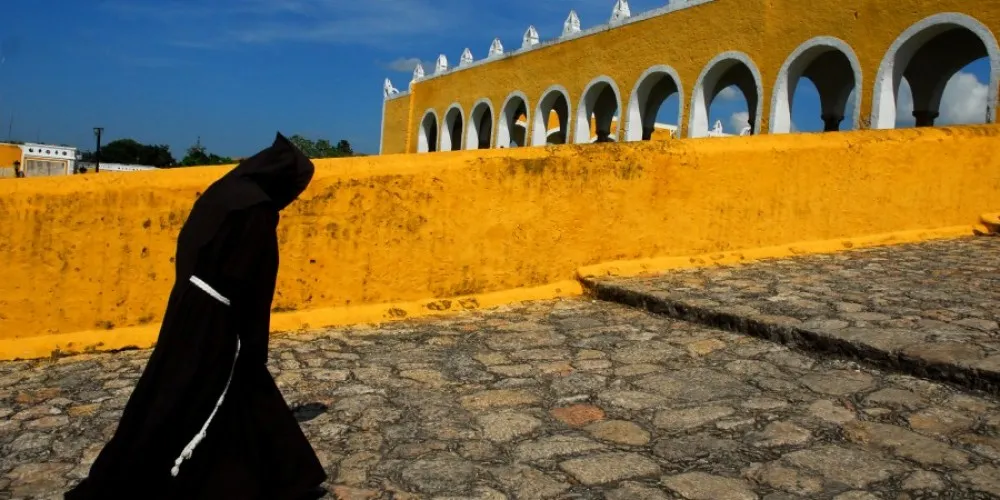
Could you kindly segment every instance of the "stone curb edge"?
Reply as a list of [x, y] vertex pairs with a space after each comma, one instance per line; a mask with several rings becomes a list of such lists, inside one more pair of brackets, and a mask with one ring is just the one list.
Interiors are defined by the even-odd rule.
[[[446, 298], [354, 306], [313, 309], [275, 313], [271, 315], [270, 330], [271, 335], [348, 326], [367, 326], [402, 320], [439, 316], [453, 313], [486, 309], [524, 302], [577, 297], [583, 294], [582, 284], [577, 280], [566, 280], [549, 284]], [[0, 361], [53, 358], [94, 353], [153, 348], [158, 338], [160, 323], [141, 326], [120, 328], [109, 330], [94, 330], [6, 339], [0, 339]], [[365, 329], [359, 329], [359, 334], [364, 335]]]
[[655, 314], [747, 335], [782, 344], [798, 350], [850, 358], [871, 366], [875, 368], [953, 384], [965, 388], [1000, 395], [1000, 371], [971, 367], [958, 362], [945, 362], [878, 348], [857, 340], [841, 338], [824, 332], [770, 322], [688, 304], [681, 301], [663, 298], [590, 279], [581, 279], [585, 290], [596, 299], [644, 310]]

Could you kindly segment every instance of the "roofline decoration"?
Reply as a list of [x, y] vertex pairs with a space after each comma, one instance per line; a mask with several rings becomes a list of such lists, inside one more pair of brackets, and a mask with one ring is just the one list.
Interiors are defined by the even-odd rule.
[[621, 23], [631, 17], [631, 12], [627, 0], [616, 0], [609, 23], [612, 25]]
[[540, 37], [538, 32], [536, 28], [531, 24], [527, 29], [522, 38], [522, 49], [531, 47], [540, 43]]
[[567, 18], [564, 22], [563, 29], [561, 37], [565, 37], [573, 35], [581, 31], [581, 22], [579, 17], [575, 10], [571, 10]]
[[471, 52], [471, 48], [465, 48], [460, 58], [459, 67], [463, 67], [474, 62], [474, 58]]
[[[433, 79], [498, 61], [519, 56], [523, 54], [573, 40], [620, 28], [627, 25], [670, 14], [674, 12], [713, 2], [716, 0], [670, 0], [665, 6], [634, 14], [630, 11], [627, 0], [615, 0], [611, 18], [608, 23], [577, 31], [573, 30], [573, 17], [578, 23], [579, 19], [575, 11], [571, 11], [569, 16], [564, 23], [563, 33], [559, 38], [531, 44], [522, 44], [522, 48], [505, 52], [499, 36], [491, 42], [488, 58], [468, 62], [430, 75], [424, 75], [422, 66], [418, 65], [415, 69], [411, 86], [416, 83]], [[410, 89], [387, 96], [390, 101], [410, 94]]]

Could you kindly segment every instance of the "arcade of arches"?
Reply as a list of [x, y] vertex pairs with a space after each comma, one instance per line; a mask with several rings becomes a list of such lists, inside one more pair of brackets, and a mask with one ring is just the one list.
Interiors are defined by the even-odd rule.
[[[987, 68], [986, 96], [976, 122], [995, 122], [1000, 53], [994, 32], [976, 17], [958, 13], [940, 13], [921, 18], [893, 36], [892, 42], [877, 54], [859, 54], [847, 40], [822, 34], [802, 41], [782, 58], [780, 67], [761, 68], [748, 51], [722, 51], [701, 64], [698, 73], [671, 66], [669, 58], [642, 70], [637, 77], [616, 79], [614, 72], [590, 75], [585, 85], [551, 84], [535, 96], [516, 88], [485, 90], [482, 95], [465, 96], [473, 102], [464, 106], [465, 98], [439, 105], [435, 99], [425, 101], [433, 105], [411, 117], [417, 125], [407, 132], [385, 122], [383, 136], [414, 135], [415, 141], [395, 139], [396, 148], [420, 152], [534, 146], [571, 143], [654, 140], [675, 137], [703, 137], [712, 135], [711, 107], [723, 93], [740, 95], [745, 101], [747, 120], [742, 135], [795, 132], [794, 116], [803, 116], [794, 99], [803, 83], [816, 95], [816, 131], [830, 132], [864, 128], [887, 129], [910, 123], [918, 127], [940, 125], [945, 88], [955, 75], [972, 64]], [[416, 79], [409, 92], [387, 98], [387, 107], [422, 101], [421, 86], [432, 85], [440, 91], [452, 75], [447, 72], [426, 80]], [[475, 76], [497, 63], [486, 61], [478, 66], [454, 72], [454, 78]], [[671, 98], [678, 102], [676, 114], [663, 115], [664, 103]], [[546, 55], [541, 50], [523, 53], [505, 62], [509, 64], [520, 59]], [[911, 109], [907, 94], [912, 94], [912, 118], [905, 116]], [[911, 92], [900, 92], [906, 84]]]

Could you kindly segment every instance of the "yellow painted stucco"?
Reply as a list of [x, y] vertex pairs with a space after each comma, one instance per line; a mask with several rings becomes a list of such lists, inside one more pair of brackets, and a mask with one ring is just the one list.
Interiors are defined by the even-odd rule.
[[[403, 130], [409, 126], [410, 118], [410, 100], [405, 98], [399, 98], [397, 99], [387, 99], [384, 104], [382, 130]], [[403, 153], [407, 151], [407, 136], [404, 134], [396, 134], [390, 133], [382, 137], [381, 154], [390, 154]]]
[[[972, 16], [995, 34], [1000, 33], [1000, 10], [993, 0], [849, 0], [827, 1], [781, 0], [715, 0], [715, 1], [559, 43], [414, 83], [410, 94], [397, 98], [410, 101], [414, 112], [406, 128], [394, 123], [383, 128], [385, 137], [402, 136], [409, 138], [407, 152], [417, 152], [415, 136], [425, 110], [434, 109], [441, 118], [450, 105], [458, 103], [467, 114], [476, 101], [485, 97], [494, 104], [494, 131], [505, 99], [516, 90], [528, 96], [528, 110], [534, 110], [546, 89], [557, 83], [568, 90], [573, 122], [583, 91], [592, 80], [603, 75], [612, 79], [619, 89], [620, 109], [626, 109], [634, 87], [643, 72], [656, 65], [668, 65], [676, 70], [684, 91], [681, 133], [686, 138], [692, 93], [701, 72], [714, 57], [728, 51], [741, 51], [749, 56], [760, 72], [762, 93], [760, 130], [767, 132], [773, 91], [782, 64], [801, 44], [820, 35], [844, 40], [857, 56], [862, 77], [859, 128], [866, 128], [871, 111], [874, 82], [883, 57], [899, 35], [919, 21], [939, 13], [960, 13]], [[509, 42], [516, 34], [496, 33]], [[588, 25], [607, 20], [584, 20]], [[558, 34], [542, 33], [546, 39]]]
[[20, 162], [22, 159], [22, 149], [17, 145], [0, 143], [0, 168], [13, 168], [15, 162]]
[[[317, 174], [303, 197], [284, 211], [279, 229], [281, 264], [274, 306], [275, 322], [285, 328], [365, 318], [374, 321], [477, 306], [479, 296], [493, 301], [574, 293], [556, 284], [576, 278], [580, 268], [608, 262], [724, 253], [809, 242], [963, 226], [970, 233], [982, 215], [1000, 208], [1000, 126], [970, 127], [604, 144], [317, 160]], [[53, 346], [38, 337], [85, 333], [91, 348], [106, 330], [109, 339], [153, 339], [173, 279], [174, 240], [199, 192], [230, 167], [209, 167], [101, 176], [38, 178], [0, 184], [0, 254], [5, 257], [4, 279], [0, 281], [0, 339], [11, 353], [25, 342]]]

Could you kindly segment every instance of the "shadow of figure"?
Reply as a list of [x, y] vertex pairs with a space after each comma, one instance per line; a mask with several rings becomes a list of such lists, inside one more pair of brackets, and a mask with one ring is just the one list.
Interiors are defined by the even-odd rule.
[[320, 415], [324, 413], [329, 409], [328, 406], [321, 403], [306, 403], [308, 404], [299, 405], [291, 409], [296, 419], [300, 423], [307, 422], [316, 418]]

